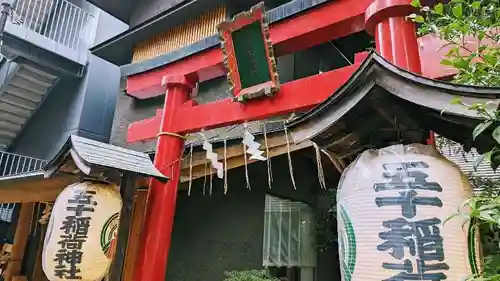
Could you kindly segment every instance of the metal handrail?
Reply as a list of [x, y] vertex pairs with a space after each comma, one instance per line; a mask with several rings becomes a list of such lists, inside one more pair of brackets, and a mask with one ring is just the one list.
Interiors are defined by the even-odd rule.
[[47, 38], [74, 50], [86, 50], [91, 45], [92, 29], [96, 18], [90, 13], [70, 2], [66, 0], [18, 0], [13, 10], [13, 15], [11, 19], [12, 24], [20, 25]]
[[[7, 152], [0, 151], [0, 178], [3, 177], [11, 176], [38, 171], [42, 169], [47, 162], [44, 160], [35, 158]], [[11, 222], [14, 209], [16, 203], [2, 203], [0, 206], [0, 219], [7, 222]]]
[[41, 159], [36, 158], [2, 151], [0, 151], [0, 177], [12, 176], [27, 173], [33, 172], [41, 170], [46, 163], [46, 161]]

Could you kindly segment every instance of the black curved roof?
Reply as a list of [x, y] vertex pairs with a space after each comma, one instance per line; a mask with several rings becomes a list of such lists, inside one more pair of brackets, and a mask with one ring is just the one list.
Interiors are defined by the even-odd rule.
[[483, 120], [477, 113], [451, 101], [455, 97], [459, 97], [464, 104], [485, 103], [494, 110], [500, 102], [500, 88], [458, 85], [426, 78], [396, 67], [376, 53], [372, 51], [360, 67], [344, 85], [318, 106], [294, 120], [288, 124], [295, 142], [310, 140], [338, 154], [342, 158], [352, 158], [358, 153], [368, 148], [381, 147], [396, 143], [426, 142], [429, 130], [462, 144], [467, 148], [474, 146], [480, 151], [491, 148], [494, 142], [489, 134], [483, 134], [472, 143], [472, 129]]

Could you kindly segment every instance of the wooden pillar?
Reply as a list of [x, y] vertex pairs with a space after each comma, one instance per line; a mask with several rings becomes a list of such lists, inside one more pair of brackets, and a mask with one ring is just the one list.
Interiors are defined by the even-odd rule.
[[5, 271], [3, 276], [5, 281], [12, 281], [14, 276], [18, 276], [21, 271], [22, 262], [24, 255], [30, 229], [30, 225], [32, 221], [34, 208], [34, 203], [22, 203], [19, 215], [17, 222], [10, 260]]
[[47, 224], [41, 224], [37, 227], [40, 227], [40, 238], [38, 246], [38, 250], [36, 254], [36, 257], [35, 266], [33, 270], [32, 279], [30, 280], [37, 281], [49, 281], [46, 276], [43, 270], [42, 261], [43, 246], [47, 229]]
[[177, 193], [180, 174], [180, 167], [184, 141], [181, 137], [171, 133], [174, 127], [175, 113], [188, 101], [194, 85], [193, 81], [182, 75], [164, 76], [164, 84], [167, 88], [162, 118], [154, 162], [159, 171], [171, 178], [166, 184], [152, 178], [148, 194], [144, 225], [134, 275], [133, 281], [142, 281], [165, 280], [166, 270], [173, 226]]
[[120, 192], [123, 202], [120, 214], [120, 219], [117, 237], [116, 251], [109, 279], [109, 281], [121, 281], [123, 276], [125, 261], [129, 238], [130, 229], [132, 224], [132, 213], [134, 202], [134, 198], [137, 187], [136, 184], [136, 175], [130, 172], [125, 172], [122, 177], [120, 188]]
[[123, 280], [133, 280], [134, 266], [137, 259], [137, 254], [140, 243], [140, 235], [142, 228], [146, 203], [147, 194], [147, 190], [138, 190], [136, 193], [132, 217], [132, 223], [129, 235], [129, 241], [125, 261], [124, 269]]

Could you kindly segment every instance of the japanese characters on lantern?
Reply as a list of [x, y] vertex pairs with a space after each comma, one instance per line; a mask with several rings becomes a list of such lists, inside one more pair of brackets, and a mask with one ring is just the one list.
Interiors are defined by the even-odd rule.
[[88, 238], [88, 233], [92, 218], [87, 214], [95, 211], [94, 207], [97, 206], [97, 202], [93, 200], [93, 196], [97, 192], [89, 190], [81, 192], [75, 192], [72, 198], [67, 200], [68, 205], [65, 210], [71, 213], [62, 221], [60, 239], [58, 242], [60, 248], [57, 252], [54, 259], [55, 263], [54, 270], [54, 275], [60, 278], [73, 279], [82, 279], [80, 266], [83, 254], [82, 249]]
[[[394, 276], [385, 280], [390, 281], [423, 280], [441, 281], [447, 279], [446, 271], [450, 269], [446, 262], [442, 237], [440, 233], [441, 219], [434, 216], [423, 219], [415, 219], [419, 206], [424, 205], [436, 208], [436, 214], [440, 213], [443, 203], [439, 196], [443, 188], [436, 182], [427, 181], [428, 175], [425, 171], [429, 169], [429, 165], [423, 161], [388, 163], [382, 165], [384, 171], [383, 178], [389, 180], [373, 184], [378, 195], [375, 199], [376, 207], [396, 206], [401, 207], [401, 213], [396, 215], [393, 219], [383, 221], [382, 226], [387, 230], [378, 234], [384, 242], [377, 246], [377, 251], [386, 252], [399, 262], [383, 262], [381, 267], [395, 272]], [[435, 192], [435, 196], [419, 196], [419, 190]], [[406, 256], [405, 251], [414, 258], [414, 262]]]
[[455, 218], [443, 223], [457, 211], [461, 204], [471, 196], [472, 189], [467, 179], [456, 166], [441, 155], [434, 147], [417, 144], [410, 145], [396, 145], [376, 150], [368, 150], [362, 153], [343, 173], [337, 193], [337, 212], [339, 244], [342, 277], [342, 281], [399, 281], [416, 280], [421, 281], [464, 280], [479, 271], [477, 239], [474, 225], [467, 227], [465, 219]]
[[116, 186], [100, 182], [88, 181], [67, 186], [59, 195], [54, 205], [48, 226], [43, 249], [42, 260], [43, 269], [47, 277], [51, 281], [73, 280], [100, 281], [108, 274], [114, 252], [117, 231], [119, 224], [119, 214], [122, 204], [121, 198]]

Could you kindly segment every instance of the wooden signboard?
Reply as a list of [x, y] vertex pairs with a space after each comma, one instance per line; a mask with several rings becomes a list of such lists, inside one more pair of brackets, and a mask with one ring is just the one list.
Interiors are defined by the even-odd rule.
[[276, 68], [276, 62], [271, 42], [269, 38], [269, 28], [265, 16], [264, 5], [262, 1], [248, 11], [235, 15], [232, 20], [223, 22], [218, 25], [225, 66], [228, 72], [227, 76], [228, 80], [231, 85], [231, 91], [236, 101], [242, 102], [246, 102], [247, 100], [263, 96], [271, 96], [279, 90], [279, 80]]

